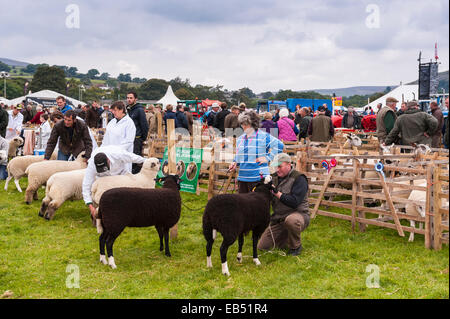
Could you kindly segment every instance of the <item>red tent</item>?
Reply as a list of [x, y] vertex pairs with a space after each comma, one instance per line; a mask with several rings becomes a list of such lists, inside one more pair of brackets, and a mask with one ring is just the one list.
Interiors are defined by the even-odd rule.
[[376, 131], [376, 115], [368, 115], [364, 116], [361, 122], [364, 131]]
[[212, 100], [206, 99], [201, 101], [203, 107], [204, 106], [208, 107], [212, 106], [213, 103], [218, 103], [220, 107], [220, 104], [221, 102], [217, 100]]

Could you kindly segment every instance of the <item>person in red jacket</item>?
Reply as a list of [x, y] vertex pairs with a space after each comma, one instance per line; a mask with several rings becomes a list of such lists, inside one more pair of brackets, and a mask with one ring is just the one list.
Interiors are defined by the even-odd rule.
[[38, 125], [42, 124], [40, 118], [41, 115], [44, 114], [44, 113], [41, 106], [37, 106], [36, 109], [37, 112], [35, 116], [34, 116], [29, 123], [34, 124], [38, 124]]

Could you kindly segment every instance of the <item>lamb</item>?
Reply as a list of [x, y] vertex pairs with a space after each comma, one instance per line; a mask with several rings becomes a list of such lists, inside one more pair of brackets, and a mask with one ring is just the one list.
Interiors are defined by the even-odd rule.
[[24, 144], [24, 142], [23, 138], [17, 136], [10, 140], [9, 145], [8, 156], [11, 158], [16, 157], [17, 153], [17, 149]]
[[[116, 188], [106, 191], [102, 196], [99, 203], [98, 216], [101, 220], [97, 225], [98, 232], [101, 234], [99, 238], [100, 250], [100, 263], [107, 264], [113, 269], [117, 268], [113, 255], [113, 245], [115, 240], [126, 227], [143, 227], [156, 226], [160, 240], [160, 251], [163, 251], [165, 245], [165, 255], [169, 257], [171, 256], [169, 248], [169, 229], [177, 223], [180, 217], [181, 212], [180, 179], [177, 175], [169, 175], [160, 179], [163, 183], [163, 188], [153, 189], [131, 188]], [[108, 255], [108, 261], [106, 261], [105, 252], [105, 243]]]
[[63, 161], [59, 160], [53, 161], [45, 161], [31, 164], [26, 170], [25, 172], [28, 176], [28, 186], [25, 193], [25, 202], [30, 205], [33, 199], [37, 199], [37, 191], [41, 185], [45, 184], [48, 180], [53, 174], [58, 172], [69, 171], [86, 168], [87, 164], [85, 158], [83, 158], [84, 152], [81, 152], [78, 156], [75, 161]]
[[[41, 162], [44, 160], [44, 156], [26, 155], [28, 156], [21, 156], [13, 158], [7, 165], [8, 176], [6, 180], [4, 189], [5, 191], [8, 189], [8, 185], [11, 179], [14, 178], [14, 182], [18, 191], [23, 192], [19, 184], [19, 180], [26, 175], [25, 171], [30, 165], [34, 163]], [[52, 160], [56, 159], [56, 153], [53, 153], [51, 158]]]
[[80, 169], [71, 171], [54, 173], [48, 180], [46, 187], [46, 195], [42, 201], [41, 208], [38, 216], [43, 217], [47, 220], [52, 220], [56, 210], [67, 200], [79, 200], [83, 199], [82, 192], [82, 183], [86, 169]]
[[242, 248], [244, 241], [244, 235], [252, 230], [253, 248], [253, 261], [257, 266], [261, 264], [258, 258], [257, 249], [257, 244], [260, 237], [268, 225], [270, 220], [270, 206], [272, 195], [271, 190], [273, 186], [271, 176], [269, 175], [255, 187], [254, 191], [250, 193], [240, 194], [224, 194], [218, 195], [209, 200], [205, 208], [203, 216], [203, 233], [206, 240], [207, 267], [212, 267], [211, 256], [212, 247], [218, 230], [223, 235], [223, 240], [220, 251], [222, 266], [222, 274], [230, 276], [227, 263], [227, 252], [229, 247], [239, 238], [237, 259], [239, 263], [242, 262]]
[[92, 193], [93, 204], [98, 207], [102, 194], [106, 191], [113, 188], [123, 187], [127, 187], [148, 188], [148, 189], [155, 188], [155, 179], [160, 167], [160, 161], [156, 158], [149, 158], [144, 161], [143, 166], [141, 170], [138, 174], [130, 174], [115, 176], [107, 176], [98, 178], [93, 184], [91, 189]]

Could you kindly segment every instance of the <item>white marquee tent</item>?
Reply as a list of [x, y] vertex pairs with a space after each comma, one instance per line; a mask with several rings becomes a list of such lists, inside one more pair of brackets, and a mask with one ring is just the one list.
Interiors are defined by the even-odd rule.
[[397, 105], [397, 109], [400, 109], [401, 103], [419, 99], [418, 98], [418, 85], [400, 85], [393, 90], [381, 97], [367, 104], [364, 108], [370, 106], [376, 113], [377, 109], [376, 107], [378, 103], [382, 103], [382, 106], [385, 106], [387, 97], [393, 97], [399, 101]]
[[15, 99], [9, 101], [8, 105], [16, 105], [29, 98], [38, 102], [39, 104], [39, 100], [45, 101], [49, 101], [56, 100], [56, 97], [60, 96], [64, 96], [68, 102], [69, 100], [71, 104], [76, 107], [80, 104], [82, 105], [86, 105], [86, 103], [77, 100], [54, 91], [48, 90], [42, 90], [25, 96], [19, 97]]
[[173, 92], [171, 85], [169, 85], [165, 95], [161, 99], [157, 101], [157, 104], [162, 104], [164, 109], [169, 103], [175, 107], [177, 105], [177, 101], [179, 101], [179, 100]]

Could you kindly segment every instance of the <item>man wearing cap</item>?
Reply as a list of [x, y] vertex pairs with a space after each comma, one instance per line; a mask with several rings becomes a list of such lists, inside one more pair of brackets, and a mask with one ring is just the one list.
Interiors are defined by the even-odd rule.
[[16, 106], [9, 112], [8, 124], [5, 139], [10, 140], [17, 136], [21, 135], [23, 120], [23, 115], [19, 112], [22, 110], [22, 106], [20, 104]]
[[342, 121], [342, 127], [350, 129], [361, 129], [361, 119], [354, 111], [353, 107], [349, 106], [346, 113], [345, 114]]
[[405, 113], [397, 119], [393, 128], [385, 140], [385, 146], [395, 142], [397, 138], [401, 135], [401, 145], [424, 144], [431, 146], [432, 141], [431, 137], [436, 130], [439, 122], [433, 116], [418, 109], [417, 101], [407, 102], [407, 109]]
[[290, 156], [284, 152], [276, 155], [270, 166], [276, 168], [276, 173], [272, 174], [272, 180], [275, 191], [273, 191], [274, 197], [272, 203], [273, 213], [270, 219], [270, 224], [263, 234], [258, 244], [258, 249], [263, 250], [269, 250], [274, 248], [289, 249], [288, 254], [295, 256], [299, 255], [302, 249], [301, 234], [308, 226], [310, 221], [308, 198], [307, 199], [308, 187], [307, 177], [294, 169], [293, 169]]
[[387, 136], [393, 128], [396, 120], [397, 120], [396, 108], [396, 104], [398, 100], [392, 97], [388, 97], [386, 100], [386, 106], [380, 109], [377, 114], [376, 121], [377, 131], [377, 136], [380, 143], [384, 142]]
[[206, 119], [209, 127], [213, 127], [215, 118], [218, 113], [219, 109], [219, 104], [215, 102], [212, 105], [211, 110], [208, 115]]
[[331, 118], [325, 115], [326, 111], [325, 106], [320, 106], [318, 109], [318, 115], [313, 118], [310, 122], [308, 128], [308, 134], [312, 142], [328, 142], [333, 138], [334, 134], [334, 127]]
[[116, 145], [100, 146], [93, 152], [91, 158], [89, 159], [82, 185], [82, 193], [84, 202], [89, 208], [92, 217], [95, 221], [95, 208], [93, 205], [91, 188], [97, 177], [123, 175], [132, 172], [129, 163], [133, 163], [142, 164], [145, 159], [140, 156], [125, 150], [121, 147]]

